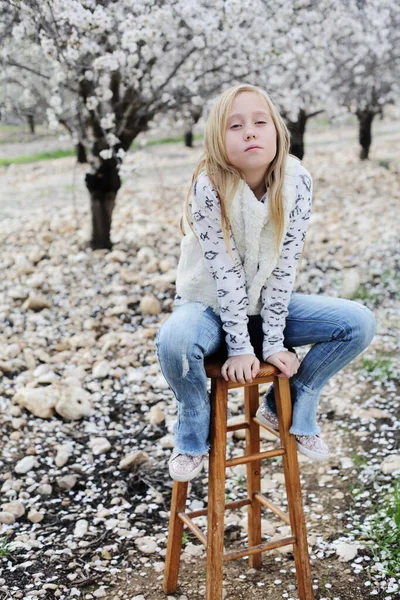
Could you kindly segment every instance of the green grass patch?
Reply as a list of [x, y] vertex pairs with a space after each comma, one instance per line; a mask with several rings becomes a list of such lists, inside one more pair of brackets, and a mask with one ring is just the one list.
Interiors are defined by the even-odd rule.
[[362, 357], [361, 362], [361, 369], [367, 374], [371, 376], [371, 378], [376, 379], [382, 382], [397, 379], [398, 373], [395, 365], [392, 359], [383, 357], [381, 358], [371, 359], [366, 357]]
[[0, 538], [0, 557], [4, 557], [9, 555], [10, 553], [10, 551], [8, 549], [8, 540], [7, 536], [3, 538]]
[[391, 577], [396, 577], [400, 576], [400, 478], [395, 481], [393, 493], [388, 494], [377, 503], [370, 518], [366, 519], [361, 527], [362, 533], [367, 536], [368, 540], [366, 544], [370, 546], [376, 557], [382, 565], [386, 573]]
[[55, 150], [57, 151], [39, 153], [31, 155], [10, 158], [0, 159], [0, 166], [7, 166], [11, 164], [20, 164], [36, 162], [67, 157], [75, 155], [75, 150], [71, 149], [67, 150]]
[[[0, 166], [7, 166], [11, 164], [22, 164], [43, 161], [73, 156], [76, 154], [74, 149], [68, 149], [64, 150], [58, 150], [17, 157], [0, 159]], [[175, 137], [165, 138], [158, 140], [149, 140], [146, 144], [146, 146], [153, 146], [174, 143], [184, 142], [183, 136], [179, 136]], [[133, 142], [130, 147], [130, 150], [138, 150], [144, 147], [136, 142]], [[202, 134], [197, 134], [193, 136], [194, 140], [202, 139]]]

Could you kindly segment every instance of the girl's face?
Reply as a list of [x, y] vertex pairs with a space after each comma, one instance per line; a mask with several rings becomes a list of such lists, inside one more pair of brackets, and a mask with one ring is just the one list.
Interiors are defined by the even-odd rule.
[[234, 166], [239, 169], [246, 175], [265, 173], [269, 165], [275, 157], [277, 149], [277, 140], [276, 129], [270, 114], [267, 103], [259, 94], [252, 92], [241, 92], [234, 100], [228, 120], [225, 136], [225, 146], [229, 162]]

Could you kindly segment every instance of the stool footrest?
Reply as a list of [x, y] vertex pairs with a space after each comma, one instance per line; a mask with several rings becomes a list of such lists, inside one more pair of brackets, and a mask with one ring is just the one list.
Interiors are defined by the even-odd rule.
[[178, 514], [179, 519], [191, 530], [202, 543], [206, 546], [207, 542], [206, 536], [204, 534], [200, 529], [194, 522], [185, 512], [181, 511]]
[[262, 493], [256, 492], [254, 496], [261, 504], [268, 508], [282, 520], [290, 526], [291, 525], [289, 516], [285, 513], [276, 505], [263, 495]]
[[227, 426], [227, 432], [230, 432], [243, 429], [249, 429], [249, 423], [246, 421], [244, 421], [239, 423]]
[[[236, 500], [225, 504], [225, 510], [229, 509], [238, 508], [251, 504], [251, 500], [248, 498], [244, 499]], [[207, 508], [197, 510], [186, 513], [185, 513], [188, 517], [193, 518], [194, 518], [207, 515], [208, 511], [208, 508]]]
[[251, 462], [264, 459], [265, 458], [273, 458], [273, 457], [285, 455], [286, 451], [284, 448], [278, 448], [276, 449], [242, 456], [233, 458], [226, 461], [226, 467], [230, 467], [241, 464], [245, 464]]
[[280, 435], [279, 431], [274, 430], [273, 428], [268, 426], [264, 424], [255, 417], [253, 417], [253, 421], [258, 425], [264, 429], [268, 431], [274, 435], [278, 438], [280, 437]]
[[240, 550], [227, 552], [224, 556], [224, 562], [226, 562], [247, 556], [271, 550], [288, 545], [294, 544], [296, 541], [296, 536], [289, 536], [275, 541], [250, 547]]

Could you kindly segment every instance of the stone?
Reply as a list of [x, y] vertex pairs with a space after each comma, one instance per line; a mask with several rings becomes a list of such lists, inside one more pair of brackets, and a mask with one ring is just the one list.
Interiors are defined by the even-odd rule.
[[26, 456], [19, 461], [18, 462], [15, 467], [15, 472], [18, 473], [22, 474], [26, 473], [34, 468], [35, 464], [35, 458], [32, 456]]
[[153, 405], [155, 406], [152, 406], [149, 412], [149, 420], [150, 424], [154, 425], [158, 425], [162, 423], [165, 419], [165, 415], [164, 413], [158, 405]]
[[0, 514], [0, 523], [2, 524], [13, 525], [16, 519], [14, 514], [10, 512], [6, 511], [1, 511]]
[[111, 366], [109, 362], [110, 361], [104, 360], [95, 365], [92, 372], [94, 378], [104, 378], [108, 376], [110, 372]]
[[339, 558], [340, 561], [344, 562], [348, 562], [354, 559], [358, 552], [358, 547], [356, 544], [341, 542], [336, 546], [336, 554]]
[[20, 501], [18, 500], [14, 500], [10, 502], [2, 505], [2, 510], [5, 512], [13, 514], [15, 518], [19, 518], [25, 514], [25, 508], [24, 504]]
[[23, 388], [16, 393], [13, 397], [13, 401], [16, 402], [25, 408], [37, 417], [45, 419], [51, 418], [54, 414], [54, 408], [57, 400], [51, 388], [53, 386], [49, 386], [44, 388]]
[[95, 455], [103, 454], [107, 452], [112, 448], [111, 444], [107, 438], [103, 437], [97, 437], [99, 438], [95, 438], [91, 439], [88, 445], [92, 450], [92, 453]]
[[55, 407], [56, 412], [66, 420], [78, 420], [92, 415], [94, 411], [92, 405], [91, 398], [91, 394], [79, 386], [58, 384], [57, 388], [59, 391], [58, 398]]
[[142, 537], [138, 538], [134, 542], [138, 549], [140, 551], [145, 554], [151, 554], [157, 551], [157, 545], [156, 541], [151, 538], [147, 536]]
[[57, 453], [55, 458], [55, 462], [56, 466], [61, 468], [62, 467], [66, 464], [73, 453], [74, 448], [72, 443], [66, 443], [66, 444], [58, 446], [57, 449]]
[[88, 530], [88, 521], [84, 519], [79, 519], [76, 523], [73, 535], [80, 538], [85, 536]]
[[38, 523], [42, 521], [44, 517], [44, 514], [35, 510], [32, 509], [28, 514], [27, 517], [30, 522], [34, 523]]
[[52, 486], [49, 484], [42, 484], [37, 487], [36, 492], [40, 495], [51, 495], [52, 491]]
[[143, 451], [136, 451], [130, 454], [129, 454], [122, 459], [119, 464], [119, 469], [129, 469], [134, 466], [138, 466], [148, 461], [149, 457], [147, 453]]
[[339, 296], [343, 298], [349, 299], [353, 298], [360, 286], [361, 280], [360, 274], [357, 269], [353, 268], [354, 269], [347, 269], [345, 272]]
[[159, 300], [154, 296], [146, 295], [141, 299], [139, 308], [141, 312], [145, 314], [155, 315], [161, 313], [161, 306]]
[[51, 304], [49, 300], [47, 300], [44, 296], [39, 294], [31, 293], [27, 299], [22, 306], [22, 310], [32, 310], [36, 312], [40, 311], [46, 308], [51, 308]]
[[398, 453], [397, 455], [393, 454], [388, 456], [384, 459], [384, 460], [380, 465], [380, 467], [381, 471], [385, 474], [391, 474], [391, 475], [398, 471], [400, 471], [400, 456]]
[[73, 488], [78, 480], [78, 476], [76, 475], [64, 475], [66, 476], [59, 477], [56, 479], [57, 485], [58, 485], [60, 489], [68, 490]]
[[161, 437], [158, 441], [162, 447], [163, 448], [173, 448], [174, 446], [174, 436], [171, 434], [166, 434], [165, 436]]
[[187, 543], [184, 548], [184, 552], [189, 555], [191, 556], [198, 557], [202, 556], [204, 554], [205, 550], [204, 546], [196, 545], [191, 544]]

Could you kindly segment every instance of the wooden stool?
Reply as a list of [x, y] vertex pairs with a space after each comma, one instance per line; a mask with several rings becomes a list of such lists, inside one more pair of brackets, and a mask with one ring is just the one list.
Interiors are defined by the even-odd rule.
[[[260, 568], [262, 563], [261, 552], [292, 544], [294, 555], [299, 596], [300, 600], [313, 600], [313, 593], [304, 516], [295, 436], [288, 433], [293, 419], [288, 378], [276, 377], [281, 372], [271, 364], [263, 363], [257, 376], [250, 384], [227, 382], [221, 376], [223, 361], [216, 359], [205, 360], [206, 373], [211, 380], [211, 410], [208, 491], [208, 505], [206, 509], [185, 512], [188, 483], [174, 481], [171, 505], [163, 590], [167, 594], [175, 593], [177, 586], [183, 531], [185, 524], [207, 548], [206, 570], [206, 600], [222, 600], [223, 562], [248, 556], [250, 568]], [[259, 422], [255, 417], [259, 402], [259, 385], [273, 381], [279, 422], [280, 448], [260, 452]], [[260, 492], [260, 475], [261, 459], [270, 458], [282, 455], [289, 514], [287, 515]], [[224, 513], [226, 509], [238, 508], [248, 504], [248, 548], [224, 552]], [[225, 468], [247, 463], [247, 498], [225, 503]], [[292, 535], [274, 542], [262, 543], [261, 534], [261, 505], [267, 507], [291, 527]], [[228, 389], [244, 387], [245, 420], [241, 423], [227, 426]], [[227, 432], [246, 428], [246, 455], [226, 460]], [[207, 514], [207, 537], [199, 528], [192, 519]], [[277, 435], [273, 429], [265, 428]]]

